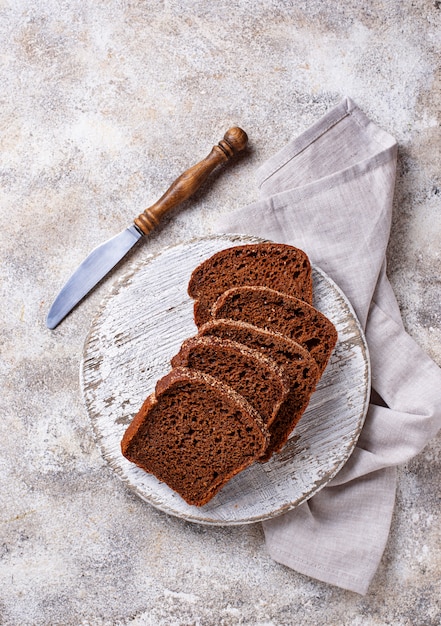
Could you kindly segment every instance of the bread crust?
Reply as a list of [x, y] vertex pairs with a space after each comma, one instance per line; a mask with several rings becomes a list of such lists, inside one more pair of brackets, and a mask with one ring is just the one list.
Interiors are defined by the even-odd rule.
[[259, 461], [264, 462], [268, 461], [273, 454], [280, 451], [305, 412], [320, 377], [320, 373], [317, 364], [308, 351], [297, 343], [282, 334], [266, 330], [245, 322], [224, 319], [209, 321], [199, 329], [199, 334], [203, 336], [214, 336], [233, 339], [260, 351], [271, 358], [284, 368], [290, 380], [290, 391], [285, 401], [280, 407], [276, 419], [270, 424], [270, 443]]
[[186, 367], [205, 372], [228, 384], [246, 399], [259, 413], [267, 426], [273, 422], [277, 415], [280, 408], [287, 398], [290, 391], [290, 379], [284, 368], [258, 350], [249, 347], [242, 343], [213, 336], [206, 336], [198, 335], [184, 341], [178, 354], [173, 357], [171, 361], [172, 367]]
[[297, 298], [270, 288], [264, 287], [245, 286], [229, 289], [220, 296], [213, 305], [211, 312], [213, 319], [228, 319], [251, 322], [253, 325], [284, 334], [308, 350], [317, 363], [321, 374], [325, 369], [337, 341], [338, 336], [335, 327], [327, 317], [311, 305]]
[[128, 428], [121, 442], [122, 453], [129, 460], [167, 484], [190, 505], [203, 506], [235, 475], [250, 465], [261, 456], [269, 441], [269, 433], [261, 417], [245, 399], [229, 387], [211, 376], [185, 368], [177, 367], [157, 382], [155, 392], [148, 397]]
[[188, 294], [195, 300], [194, 309], [194, 319], [198, 327], [209, 320], [211, 308], [218, 297], [225, 291], [236, 286], [265, 286], [274, 288], [312, 303], [312, 270], [308, 257], [305, 252], [293, 246], [271, 242], [234, 246], [220, 251], [196, 267], [191, 276], [188, 287]]

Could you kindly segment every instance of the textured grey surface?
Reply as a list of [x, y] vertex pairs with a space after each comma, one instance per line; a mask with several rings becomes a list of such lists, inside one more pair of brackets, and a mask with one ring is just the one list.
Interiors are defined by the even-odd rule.
[[263, 161], [347, 95], [400, 143], [392, 234], [388, 253], [389, 273], [401, 307], [406, 328], [430, 356], [441, 366], [440, 285], [441, 196], [440, 59], [441, 6], [438, 1], [343, 2], [262, 0], [206, 2], [113, 0], [81, 1], [3, 0], [0, 4], [1, 73], [0, 228], [1, 270], [0, 623], [8, 625], [226, 625], [281, 626], [301, 622], [307, 625], [440, 625], [439, 585], [441, 576], [440, 437], [430, 443], [418, 457], [400, 469], [396, 509], [385, 555], [367, 597], [362, 597], [311, 580], [269, 560], [260, 526], [209, 529], [163, 515], [133, 496], [100, 458], [81, 398], [78, 373], [83, 343], [97, 306], [125, 267], [118, 268], [52, 333], [43, 324], [48, 306], [67, 276], [93, 247], [125, 227], [137, 213], [157, 199], [179, 173], [207, 153], [229, 126], [239, 124], [250, 134], [251, 152], [205, 187], [130, 256], [132, 262], [169, 244], [212, 233], [215, 216], [257, 199], [254, 171]]

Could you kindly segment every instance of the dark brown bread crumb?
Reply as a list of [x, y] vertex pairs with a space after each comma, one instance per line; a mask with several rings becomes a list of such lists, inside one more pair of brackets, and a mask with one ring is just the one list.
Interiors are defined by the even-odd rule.
[[268, 427], [273, 422], [282, 404], [287, 398], [290, 388], [290, 381], [286, 371], [274, 361], [266, 357], [260, 352], [237, 342], [212, 336], [198, 336], [185, 340], [179, 352], [171, 361], [173, 367], [185, 367], [204, 372], [226, 383], [245, 398], [259, 413]]
[[172, 361], [172, 371], [157, 382], [155, 392], [148, 397], [124, 434], [120, 447], [124, 456], [165, 483], [191, 505], [201, 506], [209, 502], [232, 477], [256, 461], [264, 462], [281, 449], [304, 412], [317, 383], [327, 364], [338, 337], [332, 322], [312, 306], [312, 273], [307, 255], [299, 249], [281, 244], [263, 243], [228, 248], [214, 255], [194, 269], [188, 289], [189, 295], [195, 299], [195, 321], [199, 329], [198, 335], [185, 341]]
[[238, 287], [229, 290], [220, 296], [213, 306], [211, 315], [215, 319], [230, 319], [238, 321], [245, 321], [262, 328], [284, 334], [308, 350], [315, 360], [322, 374], [337, 342], [337, 332], [331, 321], [324, 315], [306, 302], [275, 290], [264, 287]]
[[235, 475], [250, 465], [261, 456], [268, 443], [268, 432], [260, 416], [245, 399], [228, 386], [208, 375], [183, 368], [176, 368], [157, 382], [155, 393], [148, 397], [126, 431], [121, 443], [122, 452], [125, 457], [166, 484], [180, 495], [188, 504], [200, 506], [206, 503]]
[[236, 286], [266, 286], [297, 297], [312, 304], [312, 274], [309, 260], [305, 252], [289, 245], [274, 243], [261, 243], [232, 247], [218, 252], [202, 263], [193, 271], [188, 288], [189, 295], [196, 300], [194, 307], [194, 318], [198, 327], [209, 320], [212, 305], [223, 292]]
[[284, 368], [290, 379], [290, 393], [280, 409], [277, 417], [270, 427], [270, 443], [268, 447], [260, 461], [266, 461], [276, 452], [280, 451], [305, 411], [320, 376], [317, 364], [308, 351], [292, 340], [280, 334], [265, 330], [244, 322], [221, 319], [208, 322], [199, 329], [199, 334], [203, 336], [214, 336], [232, 340], [242, 343], [254, 349], [260, 350], [264, 354], [270, 357]]

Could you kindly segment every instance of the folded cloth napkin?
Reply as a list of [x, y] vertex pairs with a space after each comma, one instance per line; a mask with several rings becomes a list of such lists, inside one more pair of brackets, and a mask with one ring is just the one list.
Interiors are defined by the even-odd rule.
[[354, 452], [335, 478], [310, 500], [284, 515], [263, 523], [268, 551], [274, 560], [313, 578], [362, 594], [366, 593], [379, 564], [386, 544], [394, 505], [396, 485], [396, 466], [407, 461], [420, 452], [441, 427], [441, 371], [404, 330], [398, 306], [386, 274], [386, 249], [390, 233], [397, 150], [395, 139], [376, 126], [348, 97], [309, 129], [291, 142], [260, 168], [258, 176], [262, 197], [259, 201], [224, 217], [216, 224], [217, 231], [249, 234], [300, 247], [308, 253], [312, 262], [323, 269], [342, 289], [351, 302], [365, 331], [371, 360], [372, 394], [366, 421]]

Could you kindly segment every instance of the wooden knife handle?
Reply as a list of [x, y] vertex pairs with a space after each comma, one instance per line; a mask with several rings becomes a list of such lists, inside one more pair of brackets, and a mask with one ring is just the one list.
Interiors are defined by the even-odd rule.
[[201, 161], [188, 169], [176, 179], [160, 199], [154, 204], [143, 211], [134, 221], [135, 225], [146, 235], [156, 227], [164, 214], [190, 197], [203, 183], [214, 169], [220, 164], [226, 162], [246, 147], [248, 139], [247, 134], [237, 126], [228, 130], [219, 144], [213, 147], [209, 155]]

